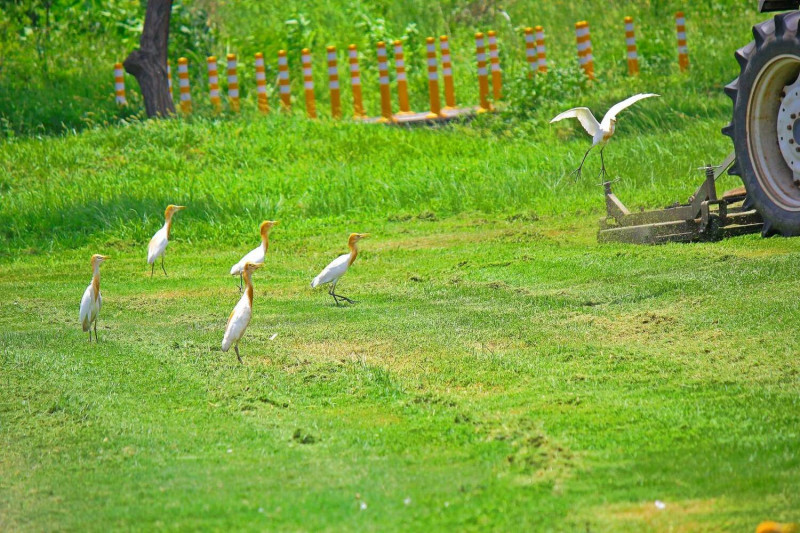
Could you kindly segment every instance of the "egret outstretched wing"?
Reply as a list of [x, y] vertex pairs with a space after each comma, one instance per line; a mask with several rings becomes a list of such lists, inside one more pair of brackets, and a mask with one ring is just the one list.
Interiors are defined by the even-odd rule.
[[640, 100], [651, 97], [657, 97], [661, 95], [651, 93], [641, 93], [630, 97], [616, 104], [609, 109], [603, 119], [603, 124], [608, 124], [611, 120], [615, 119], [618, 113]]
[[577, 118], [583, 127], [590, 136], [594, 137], [600, 129], [600, 124], [592, 114], [588, 108], [584, 107], [577, 107], [561, 113], [549, 122], [552, 123], [568, 118]]

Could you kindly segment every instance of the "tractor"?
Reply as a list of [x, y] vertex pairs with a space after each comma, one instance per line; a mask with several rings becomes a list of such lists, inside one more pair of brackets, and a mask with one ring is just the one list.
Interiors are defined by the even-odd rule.
[[[604, 183], [607, 215], [601, 220], [598, 239], [602, 242], [658, 243], [676, 241], [714, 240], [738, 234], [760, 232], [764, 236], [778, 235], [793, 236], [800, 235], [800, 27], [800, 0], [759, 0], [759, 12], [779, 12], [773, 18], [753, 26], [754, 40], [736, 51], [735, 55], [740, 67], [739, 77], [725, 87], [725, 92], [733, 101], [732, 121], [721, 131], [733, 140], [734, 150], [721, 165], [705, 165], [705, 179], [686, 204], [675, 204], [660, 210], [631, 213], [612, 191], [610, 182]], [[715, 182], [726, 170], [742, 179], [744, 186], [727, 192], [718, 197]]]

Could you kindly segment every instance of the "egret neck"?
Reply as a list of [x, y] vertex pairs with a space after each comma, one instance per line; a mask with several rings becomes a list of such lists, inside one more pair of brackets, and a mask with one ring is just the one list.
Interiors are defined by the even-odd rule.
[[243, 276], [246, 287], [245, 291], [250, 305], [252, 307], [254, 291], [253, 290], [253, 286], [251, 280], [251, 272], [249, 269], [245, 268], [243, 272]]
[[96, 300], [100, 292], [100, 261], [93, 261], [93, 272], [92, 285], [94, 292], [94, 296]]
[[348, 264], [348, 266], [352, 265], [356, 258], [358, 254], [357, 246], [356, 244], [358, 239], [358, 235], [354, 233], [349, 239], [348, 244], [350, 251], [350, 258]]

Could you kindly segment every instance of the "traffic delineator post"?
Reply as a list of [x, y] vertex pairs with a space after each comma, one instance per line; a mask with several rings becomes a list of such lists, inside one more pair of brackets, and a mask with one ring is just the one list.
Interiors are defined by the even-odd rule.
[[624, 19], [627, 55], [627, 59], [629, 75], [633, 76], [639, 74], [638, 52], [636, 43], [634, 22], [632, 17], [626, 16]]
[[381, 116], [378, 122], [393, 122], [394, 118], [392, 112], [390, 86], [388, 66], [388, 61], [385, 42], [381, 41], [377, 43], [377, 53], [379, 76], [379, 80], [381, 104]]
[[487, 64], [486, 57], [485, 38], [482, 32], [475, 33], [476, 47], [477, 70], [479, 85], [479, 104], [478, 113], [490, 111], [492, 107], [488, 99], [489, 91], [489, 86]]
[[122, 63], [117, 62], [114, 66], [115, 94], [115, 101], [119, 106], [123, 106], [127, 105], [124, 80], [124, 72]]
[[489, 31], [487, 35], [489, 48], [490, 66], [492, 82], [493, 99], [497, 102], [502, 98], [502, 72], [500, 67], [499, 54], [496, 33], [495, 31]]
[[537, 62], [536, 43], [534, 31], [533, 27], [526, 27], [524, 31], [525, 49], [526, 59], [529, 69], [528, 76], [530, 79], [537, 70]]
[[229, 104], [232, 111], [238, 113], [240, 110], [240, 100], [237, 67], [237, 56], [234, 54], [227, 54], [226, 58], [227, 62], [227, 79]]
[[192, 111], [192, 106], [190, 89], [188, 71], [188, 60], [184, 57], [178, 58], [178, 73], [179, 83], [180, 105], [181, 111], [186, 114], [190, 114]]
[[436, 52], [435, 39], [429, 36], [426, 40], [427, 68], [429, 89], [430, 111], [427, 116], [428, 119], [438, 118], [442, 115], [441, 110], [441, 106], [438, 77], [438, 66]]
[[590, 33], [589, 25], [587, 21], [580, 21], [575, 24], [575, 29], [578, 58], [579, 64], [588, 78], [592, 80], [595, 80], [593, 57]]
[[396, 82], [398, 98], [398, 104], [399, 110], [397, 115], [407, 115], [411, 114], [408, 92], [408, 87], [403, 48], [402, 41], [396, 39], [393, 43], [396, 74]]
[[536, 26], [534, 30], [536, 34], [537, 66], [539, 72], [546, 73], [548, 69], [546, 55], [546, 48], [544, 27], [540, 26]]
[[266, 75], [264, 58], [263, 53], [259, 52], [254, 55], [255, 63], [255, 75], [257, 90], [257, 98], [258, 108], [261, 113], [265, 114], [269, 112], [269, 106], [266, 83]]
[[342, 115], [341, 108], [341, 102], [340, 87], [338, 71], [338, 65], [336, 49], [333, 45], [326, 48], [331, 106], [331, 116], [335, 119], [340, 119]]
[[207, 58], [208, 81], [209, 91], [209, 98], [215, 113], [219, 113], [221, 109], [221, 101], [218, 82], [218, 70], [217, 59], [214, 55]]
[[689, 59], [686, 32], [686, 24], [684, 12], [677, 12], [675, 17], [677, 36], [678, 50], [679, 64], [681, 72], [685, 72], [689, 67]]
[[288, 63], [287, 55], [285, 50], [279, 50], [278, 55], [278, 81], [281, 106], [283, 110], [288, 111], [291, 109], [291, 102], [290, 85]]
[[440, 47], [442, 67], [442, 74], [444, 83], [445, 105], [444, 110], [447, 111], [456, 109], [452, 68], [450, 48], [448, 36], [442, 35], [440, 38]]
[[301, 53], [302, 70], [303, 76], [304, 90], [306, 105], [307, 117], [313, 119], [317, 118], [312, 70], [311, 53], [308, 48], [304, 48]]
[[354, 112], [354, 119], [359, 120], [364, 119], [366, 116], [363, 105], [360, 71], [358, 59], [358, 52], [355, 44], [348, 45], [348, 59], [353, 100]]

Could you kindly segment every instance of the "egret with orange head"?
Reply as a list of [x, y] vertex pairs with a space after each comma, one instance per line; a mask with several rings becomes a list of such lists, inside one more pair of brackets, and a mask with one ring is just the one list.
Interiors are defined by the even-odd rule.
[[91, 342], [91, 331], [92, 325], [94, 325], [95, 339], [97, 342], [97, 320], [102, 304], [102, 297], [100, 291], [100, 265], [109, 257], [98, 254], [94, 254], [91, 259], [91, 264], [93, 272], [92, 281], [86, 289], [81, 300], [80, 309], [80, 319], [82, 326], [83, 332], [89, 332], [89, 342]]
[[242, 363], [238, 348], [238, 344], [250, 322], [252, 314], [253, 296], [253, 287], [251, 279], [252, 272], [261, 267], [263, 263], [253, 263], [247, 262], [243, 268], [243, 277], [246, 287], [244, 293], [232, 311], [228, 319], [221, 347], [223, 352], [227, 352], [233, 344], [235, 352], [240, 363]]
[[349, 236], [348, 245], [350, 252], [339, 256], [323, 269], [320, 273], [311, 283], [311, 287], [314, 288], [322, 284], [331, 283], [331, 286], [328, 292], [334, 299], [338, 306], [340, 299], [350, 303], [355, 303], [354, 301], [344, 296], [335, 293], [336, 285], [341, 277], [346, 273], [350, 265], [352, 265], [356, 258], [358, 253], [357, 244], [361, 239], [369, 236], [369, 233], [353, 233]]
[[169, 205], [165, 211], [165, 225], [158, 231], [154, 235], [151, 239], [148, 246], [148, 251], [147, 262], [152, 265], [151, 272], [151, 277], [153, 276], [155, 265], [155, 260], [161, 256], [161, 267], [166, 277], [167, 274], [164, 265], [164, 254], [167, 246], [172, 223], [172, 217], [177, 211], [185, 209], [185, 206]]
[[269, 246], [269, 233], [272, 227], [278, 224], [278, 221], [263, 221], [260, 225], [261, 244], [241, 258], [241, 260], [232, 267], [230, 271], [231, 275], [240, 274], [240, 290], [243, 290], [243, 274], [245, 263], [263, 263]]

